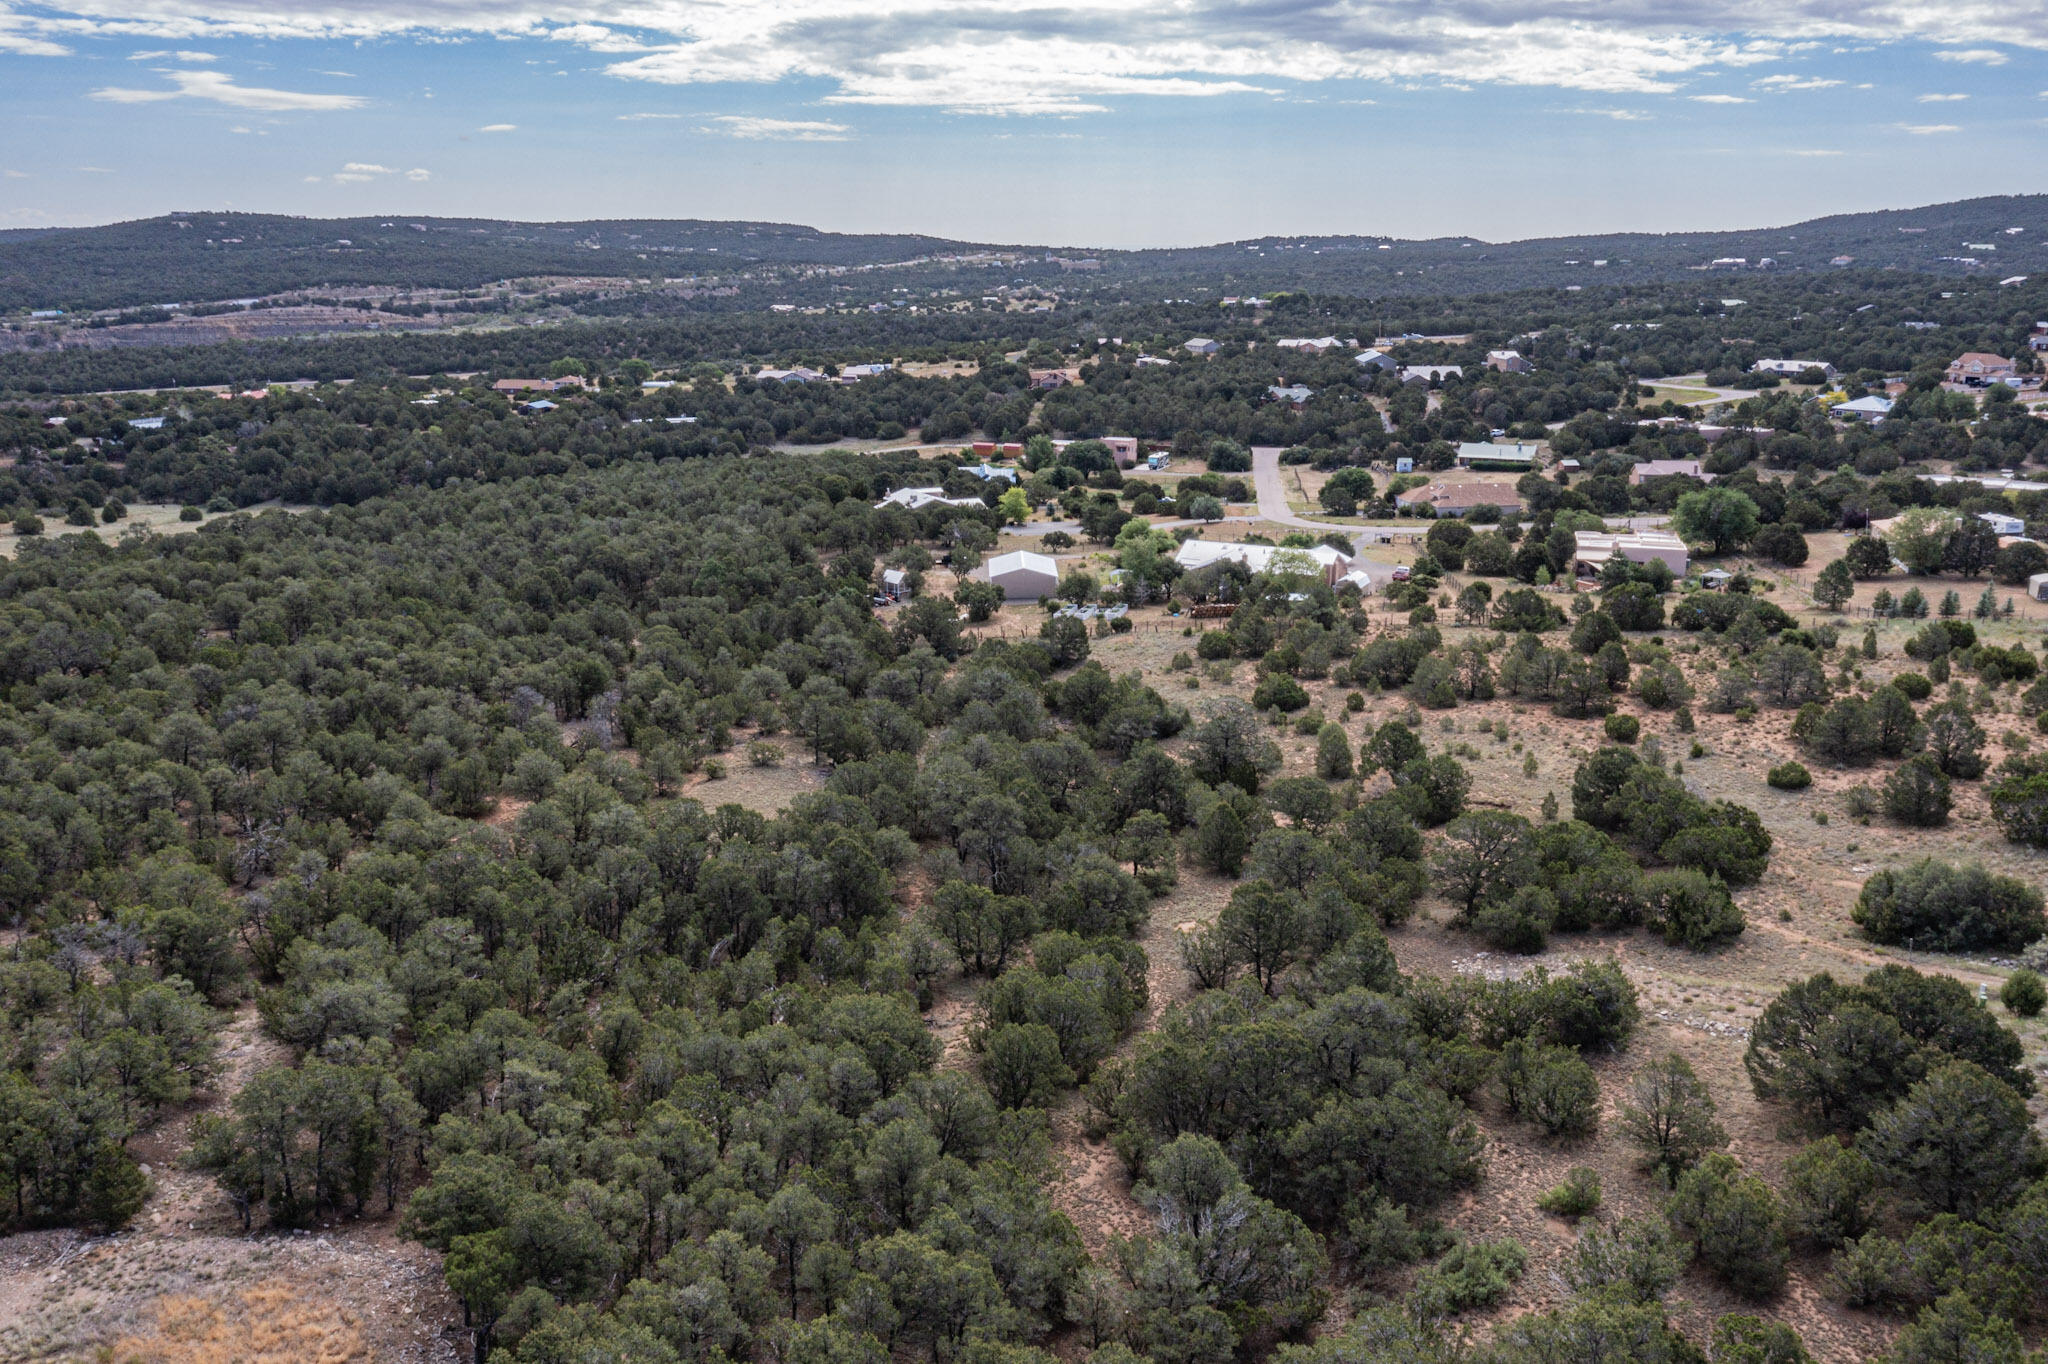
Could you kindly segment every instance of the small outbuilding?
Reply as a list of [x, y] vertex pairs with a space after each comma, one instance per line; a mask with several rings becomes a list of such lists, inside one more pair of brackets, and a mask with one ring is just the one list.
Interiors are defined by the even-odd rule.
[[2039, 601], [2048, 601], [2048, 573], [2031, 575], [2027, 582], [2027, 594], [2031, 599]]

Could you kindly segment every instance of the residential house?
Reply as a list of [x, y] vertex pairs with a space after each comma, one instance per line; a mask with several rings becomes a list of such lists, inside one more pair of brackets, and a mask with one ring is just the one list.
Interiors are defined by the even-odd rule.
[[1522, 510], [1519, 496], [1511, 485], [1484, 481], [1449, 481], [1433, 483], [1396, 495], [1396, 506], [1404, 508], [1430, 507], [1438, 517], [1462, 516], [1481, 506], [1495, 507], [1504, 516], [1519, 516]]
[[161, 415], [155, 415], [128, 419], [128, 425], [131, 430], [154, 430], [161, 429], [165, 423], [165, 417]]
[[570, 387], [581, 388], [585, 386], [585, 382], [581, 376], [569, 375], [556, 378], [502, 379], [495, 382], [492, 386], [495, 392], [509, 396], [528, 392], [554, 393]]
[[1362, 368], [1381, 372], [1392, 371], [1398, 368], [1398, 362], [1390, 355], [1382, 350], [1374, 348], [1362, 351], [1356, 358], [1356, 362]]
[[1096, 438], [1109, 449], [1118, 467], [1127, 468], [1135, 466], [1139, 457], [1139, 438], [1130, 436], [1102, 436]]
[[980, 508], [987, 506], [981, 499], [976, 497], [952, 498], [945, 496], [943, 488], [934, 486], [896, 489], [873, 506], [878, 510], [896, 506], [915, 511], [933, 505]]
[[1035, 389], [1048, 390], [1064, 387], [1070, 382], [1070, 377], [1064, 369], [1029, 370], [1030, 386]]
[[987, 580], [1002, 590], [1007, 601], [1033, 601], [1054, 595], [1058, 582], [1058, 564], [1052, 557], [1027, 551], [1015, 551], [987, 559], [985, 570]]
[[791, 369], [763, 368], [752, 377], [759, 383], [807, 383], [817, 381], [825, 377], [821, 372], [804, 366]]
[[1018, 481], [1018, 473], [1015, 469], [995, 467], [984, 462], [979, 464], [960, 466], [959, 472], [973, 476], [984, 482], [998, 480], [1013, 484]]
[[1339, 348], [1344, 344], [1333, 335], [1316, 338], [1282, 338], [1272, 343], [1276, 348], [1318, 354], [1332, 349]]
[[1487, 368], [1500, 372], [1529, 373], [1533, 368], [1530, 362], [1517, 351], [1512, 349], [1489, 351], [1486, 362]]
[[1896, 405], [1893, 399], [1881, 396], [1867, 396], [1833, 405], [1829, 410], [1829, 415], [1845, 421], [1862, 422], [1873, 425], [1882, 423]]
[[1305, 386], [1298, 384], [1286, 386], [1273, 385], [1268, 387], [1269, 396], [1275, 400], [1286, 402], [1299, 411], [1313, 395], [1313, 391]]
[[1146, 354], [1141, 354], [1133, 361], [1134, 367], [1159, 367], [1170, 366], [1172, 361], [1168, 358]]
[[1194, 355], [1208, 356], [1216, 354], [1220, 349], [1220, 343], [1212, 339], [1206, 338], [1193, 338], [1184, 343], [1184, 349]]
[[1606, 563], [1617, 557], [1635, 563], [1663, 562], [1675, 576], [1683, 576], [1689, 567], [1689, 554], [1685, 543], [1675, 534], [1662, 531], [1642, 531], [1607, 533], [1581, 531], [1575, 533], [1574, 571], [1580, 577], [1597, 577]]
[[1265, 572], [1274, 567], [1276, 558], [1287, 556], [1283, 563], [1313, 564], [1326, 583], [1333, 586], [1353, 569], [1353, 556], [1325, 545], [1303, 548], [1285, 548], [1268, 545], [1190, 540], [1181, 544], [1174, 561], [1187, 573], [1221, 562], [1237, 562], [1254, 574]]
[[853, 383], [869, 377], [878, 377], [893, 371], [894, 365], [890, 362], [876, 362], [849, 365], [841, 368], [839, 378], [840, 383]]
[[1680, 476], [1699, 479], [1704, 482], [1711, 482], [1715, 476], [1704, 472], [1702, 461], [1695, 459], [1659, 459], [1639, 462], [1630, 470], [1627, 481], [1632, 487], [1654, 478]]
[[558, 404], [546, 399], [538, 399], [522, 403], [519, 409], [523, 412], [533, 414], [539, 414], [557, 410]]
[[1946, 378], [1948, 382], [1978, 387], [2017, 376], [2016, 362], [2012, 359], [1985, 352], [1969, 352], [1961, 355], [1948, 367]]
[[1484, 442], [1464, 442], [1457, 447], [1455, 461], [1458, 466], [1464, 468], [1493, 467], [1501, 468], [1534, 469], [1539, 452], [1537, 445], [1517, 443], [1504, 445]]
[[1398, 374], [1402, 382], [1419, 381], [1426, 382], [1437, 382], [1450, 377], [1462, 377], [1462, 365], [1420, 365], [1400, 367]]
[[2037, 352], [2048, 352], [2048, 320], [2035, 322], [2035, 333], [2028, 338], [2028, 344], [2030, 349]]
[[1830, 381], [1837, 376], [1837, 371], [1832, 365], [1822, 361], [1798, 359], [1760, 359], [1751, 366], [1751, 372], [1770, 373], [1789, 378], [1795, 378], [1809, 369], [1819, 369]]
[[2025, 534], [2026, 527], [2023, 519], [2012, 515], [1994, 512], [1979, 512], [1976, 518], [1989, 524], [2000, 537], [2019, 537]]
[[902, 569], [887, 569], [882, 573], [881, 594], [891, 601], [901, 601], [910, 595], [907, 572]]

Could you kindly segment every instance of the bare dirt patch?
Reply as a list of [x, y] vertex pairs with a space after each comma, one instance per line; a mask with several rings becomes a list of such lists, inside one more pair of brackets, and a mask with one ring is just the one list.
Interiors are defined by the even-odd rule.
[[284, 1048], [262, 1036], [254, 1006], [245, 1006], [222, 1032], [223, 1073], [211, 1090], [131, 1144], [155, 1186], [145, 1207], [128, 1229], [111, 1237], [90, 1237], [72, 1229], [29, 1232], [0, 1239], [0, 1360], [67, 1361], [107, 1358], [180, 1364], [208, 1362], [400, 1361], [404, 1364], [453, 1364], [462, 1357], [459, 1308], [442, 1284], [438, 1254], [396, 1237], [387, 1218], [292, 1232], [243, 1233], [234, 1210], [208, 1177], [180, 1168], [194, 1115], [222, 1109], [253, 1073], [284, 1060]]

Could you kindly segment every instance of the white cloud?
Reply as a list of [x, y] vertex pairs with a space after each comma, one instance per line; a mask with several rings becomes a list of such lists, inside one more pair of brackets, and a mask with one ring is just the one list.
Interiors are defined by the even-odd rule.
[[27, 173], [10, 168], [0, 173], [0, 178], [13, 179], [23, 179], [30, 178]]
[[1967, 94], [1961, 93], [1927, 93], [1917, 97], [1915, 102], [1923, 104], [1945, 103], [1966, 101], [1971, 97]]
[[1727, 94], [1708, 94], [1691, 96], [1692, 101], [1701, 103], [1723, 105], [1740, 105], [1753, 103], [1753, 99]]
[[31, 36], [19, 30], [25, 20], [0, 10], [0, 54], [23, 56], [59, 57], [71, 55], [72, 49], [60, 43], [44, 37]]
[[706, 127], [701, 130], [744, 140], [770, 140], [824, 142], [846, 141], [851, 130], [848, 125], [821, 121], [806, 121], [732, 115], [713, 116], [714, 127]]
[[510, 123], [497, 123], [482, 126], [478, 131], [484, 133], [500, 133], [517, 131], [517, 125]]
[[117, 173], [111, 168], [93, 165], [81, 165], [77, 169], [83, 173], [94, 174], [112, 174]]
[[172, 88], [147, 89], [104, 87], [89, 92], [92, 99], [125, 104], [151, 103], [184, 98], [205, 100], [236, 108], [271, 111], [327, 111], [357, 108], [368, 102], [361, 96], [299, 92], [236, 85], [228, 74], [216, 71], [160, 70], [172, 84]]
[[1843, 151], [1836, 149], [1815, 149], [1782, 149], [1782, 154], [1798, 157], [1812, 158], [1819, 157], [1836, 157], [1846, 155]]
[[1752, 88], [1775, 92], [1815, 90], [1839, 87], [1845, 83], [1840, 79], [1804, 77], [1788, 74], [1760, 78], [1752, 82]]
[[1602, 117], [1624, 122], [1649, 120], [1652, 116], [1641, 111], [1624, 108], [1579, 107], [1557, 110], [1562, 113]]
[[132, 61], [150, 61], [167, 60], [190, 64], [200, 64], [211, 63], [219, 60], [218, 55], [202, 51], [184, 50], [169, 50], [139, 51], [131, 54], [128, 59]]
[[1931, 54], [1938, 60], [1948, 62], [2003, 66], [2009, 62], [2008, 54], [1995, 49], [1973, 48], [1957, 50], [1939, 50]]
[[[1273, 94], [1275, 84], [1374, 81], [1405, 88], [1528, 86], [1614, 99], [1677, 93], [1698, 75], [1786, 61], [1810, 53], [1912, 45], [1945, 61], [2006, 63], [2008, 50], [2048, 51], [2048, 5], [1996, 0], [1541, 0], [1510, 6], [1481, 0], [1267, 0], [1015, 0], [1008, 4], [953, 0], [662, 0], [654, 6], [617, 1], [443, 0], [412, 6], [332, 0], [43, 0], [32, 14], [6, 10], [22, 0], [0, 0], [0, 50], [59, 56], [74, 37], [116, 37], [166, 48], [227, 39], [462, 42], [485, 36], [546, 41], [612, 58], [602, 69], [615, 78], [658, 84], [788, 84], [821, 91], [825, 103], [912, 106], [981, 114], [1069, 115], [1100, 111], [1137, 96], [1186, 98]], [[1788, 74], [1757, 88], [1824, 90], [1846, 81]]]
[[607, 53], [642, 53], [654, 50], [637, 39], [617, 32], [603, 25], [586, 23], [565, 25], [548, 31], [547, 35], [551, 40], [571, 42], [592, 51]]
[[399, 176], [411, 182], [424, 182], [432, 179], [432, 172], [421, 167], [403, 171], [377, 163], [363, 162], [348, 162], [337, 172], [329, 176], [308, 175], [303, 179], [308, 183], [320, 183], [326, 180], [341, 184], [366, 183], [380, 180], [386, 177]]
[[1916, 136], [1925, 136], [1946, 134], [1960, 131], [1959, 125], [1947, 124], [1911, 124], [1901, 123], [1896, 125], [1899, 131]]
[[618, 121], [675, 120], [682, 118], [682, 114], [658, 112], [635, 112], [616, 116]]

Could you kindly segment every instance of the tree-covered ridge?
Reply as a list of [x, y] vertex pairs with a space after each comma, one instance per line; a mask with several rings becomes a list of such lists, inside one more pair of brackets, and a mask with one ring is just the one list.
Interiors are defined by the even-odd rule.
[[[323, 286], [471, 287], [522, 275], [677, 277], [694, 271], [890, 265], [937, 255], [1001, 253], [1010, 267], [1037, 265], [1065, 288], [1097, 293], [1215, 285], [1228, 294], [1292, 289], [1397, 296], [1435, 292], [1472, 293], [1525, 284], [1643, 283], [1678, 278], [1717, 259], [1741, 258], [1752, 267], [1767, 257], [1784, 271], [1824, 271], [1841, 255], [1865, 267], [1959, 275], [1972, 243], [1995, 243], [1999, 254], [1984, 263], [2001, 274], [2042, 267], [2041, 196], [1995, 196], [1906, 210], [1838, 215], [1775, 228], [1658, 234], [1616, 233], [1492, 243], [1462, 236], [1419, 241], [1361, 235], [1286, 237], [1143, 251], [1106, 250], [1084, 243], [1058, 248], [970, 243], [910, 234], [840, 234], [789, 224], [680, 220], [616, 220], [551, 223], [409, 217], [318, 219], [226, 212], [191, 212], [98, 227], [0, 231], [0, 309], [118, 307], [211, 300]], [[1049, 257], [1095, 261], [1085, 276], [1066, 274]]]

